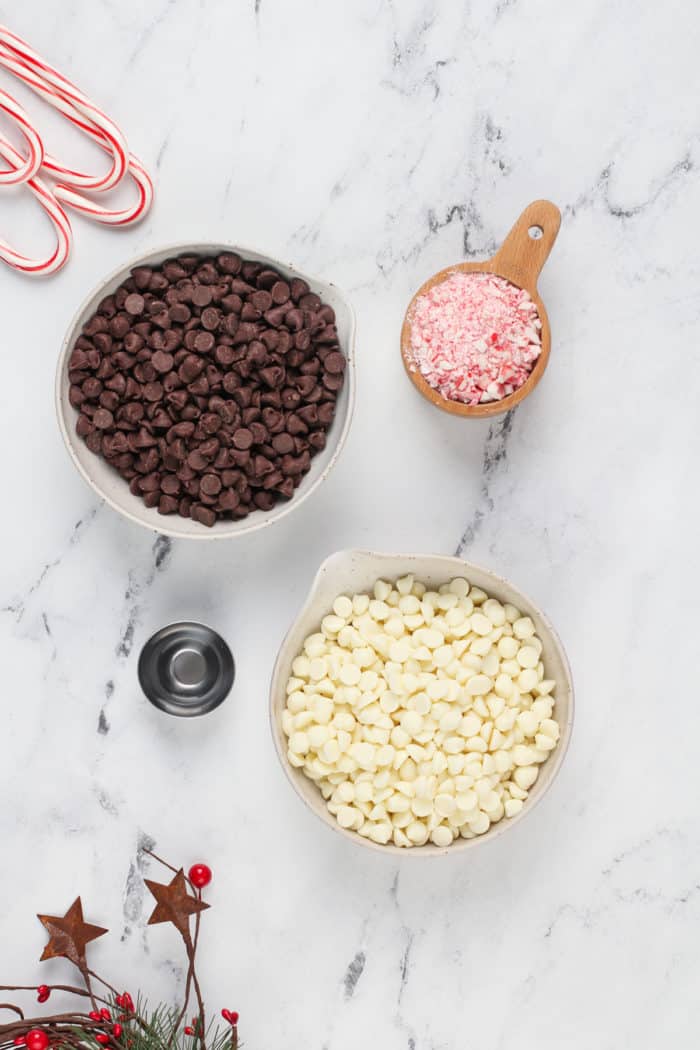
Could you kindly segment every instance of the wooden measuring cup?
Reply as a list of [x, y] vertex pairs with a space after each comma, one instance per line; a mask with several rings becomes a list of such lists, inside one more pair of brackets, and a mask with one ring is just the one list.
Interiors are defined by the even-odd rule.
[[[551, 337], [548, 319], [544, 305], [537, 291], [537, 279], [556, 239], [561, 223], [561, 212], [552, 202], [540, 200], [532, 203], [523, 211], [496, 254], [484, 262], [463, 262], [441, 270], [425, 282], [412, 298], [405, 315], [401, 335], [401, 354], [407, 374], [419, 392], [436, 407], [455, 415], [478, 418], [500, 414], [513, 408], [535, 388], [544, 373], [550, 353]], [[413, 361], [411, 345], [411, 316], [416, 299], [456, 272], [487, 272], [495, 274], [528, 292], [536, 305], [541, 325], [541, 351], [530, 374], [524, 384], [511, 394], [499, 400], [471, 405], [445, 398], [429, 384]]]

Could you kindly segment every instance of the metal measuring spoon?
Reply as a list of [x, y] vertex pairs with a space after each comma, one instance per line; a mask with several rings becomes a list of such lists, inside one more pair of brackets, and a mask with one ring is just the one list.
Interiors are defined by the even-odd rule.
[[184, 621], [167, 625], [155, 633], [142, 648], [138, 664], [138, 676], [142, 689], [151, 703], [168, 714], [184, 717], [192, 717], [208, 713], [220, 705], [231, 690], [235, 675], [235, 667], [231, 650], [221, 636], [208, 626], [195, 622]]

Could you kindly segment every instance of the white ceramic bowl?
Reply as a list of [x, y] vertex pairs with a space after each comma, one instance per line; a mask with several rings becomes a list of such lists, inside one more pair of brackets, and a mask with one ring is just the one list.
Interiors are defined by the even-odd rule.
[[[172, 537], [210, 540], [234, 538], [271, 525], [296, 509], [325, 480], [336, 461], [346, 440], [353, 414], [355, 394], [355, 371], [354, 360], [355, 318], [353, 308], [345, 295], [334, 285], [310, 276], [271, 257], [241, 246], [224, 243], [188, 243], [169, 246], [137, 257], [111, 274], [85, 300], [76, 314], [64, 340], [57, 368], [55, 394], [57, 415], [62, 437], [75, 466], [92, 489], [114, 509], [133, 522]], [[91, 452], [74, 431], [78, 414], [69, 401], [68, 358], [84, 324], [95, 311], [100, 301], [115, 290], [129, 275], [132, 268], [139, 265], [157, 265], [178, 254], [216, 255], [225, 251], [237, 252], [245, 259], [263, 262], [278, 270], [288, 279], [299, 276], [335, 311], [340, 344], [347, 361], [344, 385], [336, 404], [336, 413], [325, 448], [313, 457], [310, 469], [289, 501], [279, 503], [269, 512], [255, 511], [241, 521], [217, 521], [211, 529], [193, 520], [173, 515], [162, 515], [132, 494], [126, 481], [100, 457]]]
[[[550, 623], [534, 603], [508, 581], [485, 569], [453, 557], [433, 555], [397, 555], [355, 550], [336, 552], [323, 562], [314, 580], [305, 603], [282, 643], [273, 672], [270, 695], [271, 726], [278, 757], [293, 788], [312, 811], [334, 831], [359, 845], [386, 853], [414, 856], [432, 856], [472, 849], [503, 834], [526, 816], [550, 788], [567, 751], [573, 722], [574, 696], [570, 668], [562, 645]], [[502, 602], [510, 602], [532, 618], [543, 645], [543, 659], [547, 676], [556, 680], [554, 716], [561, 727], [560, 742], [540, 769], [539, 776], [519, 814], [494, 824], [484, 835], [469, 839], [459, 838], [447, 849], [432, 844], [404, 849], [391, 844], [376, 844], [352, 831], [343, 829], [329, 812], [316, 784], [289, 763], [287, 756], [287, 739], [282, 728], [282, 715], [285, 705], [287, 681], [291, 673], [291, 665], [309, 634], [319, 630], [321, 620], [330, 610], [337, 595], [369, 592], [376, 579], [391, 581], [412, 572], [416, 579], [431, 586], [438, 586], [458, 576], [462, 576]]]

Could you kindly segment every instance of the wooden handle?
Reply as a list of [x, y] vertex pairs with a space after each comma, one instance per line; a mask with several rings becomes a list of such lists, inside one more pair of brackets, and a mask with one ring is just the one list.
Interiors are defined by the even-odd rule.
[[540, 200], [532, 203], [525, 209], [512, 228], [501, 247], [492, 260], [492, 270], [515, 284], [531, 292], [536, 291], [537, 281], [540, 272], [549, 255], [558, 233], [561, 221], [561, 212], [551, 201]]

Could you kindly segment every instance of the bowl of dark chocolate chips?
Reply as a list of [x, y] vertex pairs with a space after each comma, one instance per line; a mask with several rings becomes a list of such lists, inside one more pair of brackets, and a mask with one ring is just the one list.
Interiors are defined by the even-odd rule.
[[341, 452], [350, 426], [355, 396], [354, 357], [355, 320], [352, 306], [338, 288], [252, 250], [229, 245], [187, 244], [150, 252], [110, 275], [82, 304], [64, 340], [57, 371], [56, 398], [59, 425], [70, 456], [85, 480], [110, 506], [134, 522], [170, 536], [186, 538], [231, 538], [270, 525], [297, 507], [324, 481]]

